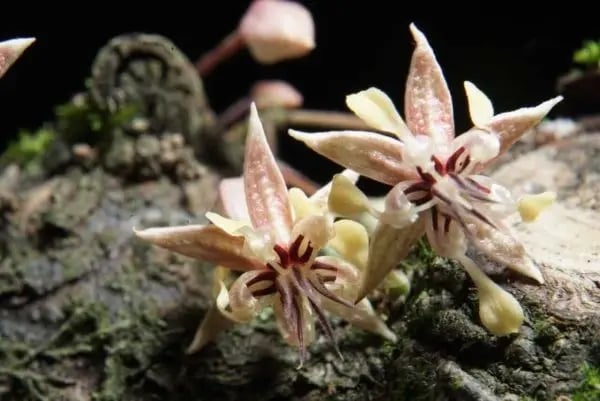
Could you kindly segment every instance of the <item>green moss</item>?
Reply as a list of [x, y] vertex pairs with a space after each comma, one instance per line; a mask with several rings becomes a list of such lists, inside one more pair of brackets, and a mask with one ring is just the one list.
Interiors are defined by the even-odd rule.
[[600, 368], [586, 364], [585, 364], [583, 368], [583, 374], [584, 378], [579, 388], [575, 392], [572, 397], [572, 401], [596, 401], [600, 399]]
[[67, 317], [48, 340], [36, 346], [19, 342], [5, 341], [0, 344], [0, 383], [5, 379], [10, 379], [11, 385], [9, 392], [18, 399], [39, 401], [59, 399], [59, 391], [66, 383], [49, 372], [64, 370], [65, 366], [60, 367], [54, 363], [67, 363], [73, 357], [87, 357], [103, 361], [103, 376], [98, 390], [94, 395], [94, 400], [101, 401], [122, 400], [130, 382], [135, 375], [149, 366], [151, 358], [161, 344], [164, 323], [156, 314], [151, 306], [146, 303], [125, 308], [129, 312], [116, 316], [111, 316], [106, 305], [98, 302], [75, 300], [64, 311]]
[[29, 169], [39, 161], [41, 157], [55, 140], [56, 134], [52, 129], [44, 128], [40, 128], [38, 131], [32, 132], [24, 130], [19, 133], [17, 139], [11, 143], [5, 151], [0, 157], [0, 166], [15, 163], [24, 168]]
[[121, 127], [130, 122], [136, 115], [138, 111], [137, 107], [133, 105], [123, 105], [118, 107], [113, 111], [104, 110], [99, 108], [84, 95], [80, 95], [70, 102], [56, 107], [55, 111], [57, 128], [64, 140], [70, 143], [79, 142], [96, 143], [102, 140], [116, 128]]
[[586, 40], [583, 44], [581, 48], [574, 52], [573, 59], [574, 62], [585, 65], [591, 67], [598, 67], [600, 64], [600, 40], [596, 41], [590, 40]]

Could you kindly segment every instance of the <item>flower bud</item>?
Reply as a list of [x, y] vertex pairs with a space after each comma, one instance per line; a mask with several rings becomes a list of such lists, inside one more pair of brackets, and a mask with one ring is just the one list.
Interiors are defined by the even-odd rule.
[[315, 43], [314, 23], [310, 12], [299, 3], [281, 0], [256, 0], [251, 5], [240, 22], [239, 32], [252, 55], [259, 62], [265, 64], [272, 64], [287, 59], [302, 57], [314, 49]]
[[271, 80], [267, 81], [259, 81], [252, 87], [250, 95], [252, 99], [256, 104], [258, 109], [274, 107], [291, 108], [296, 108], [301, 106], [303, 102], [303, 96], [299, 91], [287, 82], [278, 80]]
[[518, 211], [523, 221], [528, 222], [535, 221], [542, 211], [553, 204], [556, 198], [556, 194], [553, 192], [545, 192], [540, 194], [530, 195], [526, 195], [521, 198], [518, 203]]

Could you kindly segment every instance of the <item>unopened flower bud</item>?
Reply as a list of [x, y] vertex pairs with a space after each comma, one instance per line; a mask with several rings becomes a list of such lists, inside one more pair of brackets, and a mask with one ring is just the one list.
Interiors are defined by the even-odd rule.
[[479, 313], [482, 324], [493, 334], [499, 336], [507, 335], [518, 332], [524, 318], [523, 310], [518, 301], [512, 295], [490, 280], [489, 285], [479, 287]]
[[524, 319], [524, 313], [520, 304], [511, 294], [495, 283], [477, 267], [473, 261], [465, 255], [458, 255], [457, 258], [461, 263], [473, 281], [477, 288], [479, 293], [479, 315], [482, 323], [488, 331], [497, 336], [502, 336], [517, 333]]
[[542, 211], [553, 204], [556, 198], [556, 194], [553, 192], [545, 192], [540, 194], [526, 195], [521, 198], [518, 203], [518, 210], [523, 221], [527, 222], [531, 222], [536, 220]]
[[239, 25], [239, 32], [254, 58], [259, 62], [265, 64], [272, 64], [287, 59], [302, 57], [314, 49], [315, 45], [314, 23], [311, 14], [305, 7], [298, 3], [284, 0], [258, 0], [253, 2], [246, 12]]
[[250, 96], [255, 103], [258, 109], [274, 107], [291, 108], [296, 108], [301, 106], [303, 102], [303, 96], [299, 91], [287, 82], [278, 80], [271, 80], [267, 81], [260, 81], [253, 86], [250, 92]]

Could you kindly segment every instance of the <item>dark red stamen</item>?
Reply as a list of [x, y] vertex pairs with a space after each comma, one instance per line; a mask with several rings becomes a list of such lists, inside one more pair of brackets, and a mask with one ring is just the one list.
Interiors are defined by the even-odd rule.
[[489, 194], [491, 192], [490, 188], [487, 187], [477, 182], [477, 181], [470, 177], [467, 177], [466, 180], [471, 184], [481, 191], [487, 193], [485, 194]]
[[448, 233], [450, 228], [451, 220], [450, 216], [446, 215], [444, 215], [445, 219], [444, 224], [444, 231], [446, 234]]
[[446, 163], [446, 170], [449, 172], [454, 172], [456, 168], [456, 163], [458, 159], [465, 151], [466, 150], [464, 146], [462, 146], [456, 150], [448, 159]]
[[296, 261], [297, 263], [302, 264], [303, 264], [309, 261], [313, 251], [313, 248], [309, 242], [303, 254], [299, 256], [299, 257]]
[[289, 248], [289, 255], [290, 261], [297, 261], [299, 258], [299, 248], [304, 238], [304, 236], [303, 235], [299, 235], [294, 241]]
[[438, 215], [437, 208], [433, 207], [431, 210], [432, 226], [434, 231], [437, 231], [438, 229]]
[[407, 195], [419, 191], [429, 191], [431, 187], [431, 184], [424, 182], [420, 181], [422, 182], [417, 182], [413, 184], [412, 184], [404, 190], [404, 194]]
[[424, 181], [432, 184], [436, 182], [435, 178], [429, 173], [425, 173], [422, 169], [421, 167], [417, 167], [417, 171], [422, 180]]
[[267, 266], [271, 268], [273, 270], [268, 270], [262, 271], [259, 273], [253, 278], [246, 283], [246, 286], [249, 287], [261, 281], [266, 280], [272, 281], [276, 278], [277, 274], [275, 270], [271, 265], [267, 264]]
[[455, 172], [459, 173], [459, 174], [463, 172], [470, 163], [471, 159], [470, 160], [470, 155], [467, 155], [462, 165], [461, 165], [459, 170]]
[[335, 267], [319, 261], [315, 261], [311, 266], [310, 269], [313, 270], [323, 270], [337, 272], [337, 268]]
[[285, 268], [290, 264], [290, 256], [288, 252], [285, 248], [278, 244], [276, 244], [273, 249], [278, 254], [280, 261], [280, 265]]
[[258, 297], [272, 294], [276, 292], [276, 288], [275, 285], [271, 285], [271, 286], [261, 289], [251, 291], [251, 293], [254, 297]]
[[434, 155], [433, 156], [432, 154], [431, 159], [434, 163], [434, 167], [437, 173], [441, 175], [445, 175], [446, 171], [446, 169], [443, 163]]

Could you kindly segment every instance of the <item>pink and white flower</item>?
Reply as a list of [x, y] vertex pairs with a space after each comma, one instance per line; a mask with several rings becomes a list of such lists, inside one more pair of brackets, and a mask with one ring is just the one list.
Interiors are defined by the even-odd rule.
[[[424, 233], [438, 255], [459, 260], [480, 290], [480, 316], [483, 323], [495, 334], [507, 334], [516, 330], [524, 317], [516, 300], [485, 276], [467, 255], [467, 241], [494, 260], [541, 283], [544, 277], [529, 258], [523, 246], [511, 233], [507, 218], [519, 209], [518, 202], [512, 200], [509, 191], [480, 172], [504, 152], [524, 133], [536, 124], [561, 100], [560, 96], [536, 106], [499, 114], [495, 114], [490, 100], [472, 83], [464, 82], [473, 127], [455, 138], [452, 99], [437, 60], [424, 34], [411, 24], [410, 28], [416, 42], [406, 86], [405, 99], [405, 122], [400, 116], [389, 97], [378, 89], [372, 88], [347, 96], [347, 106], [361, 119], [376, 130], [395, 135], [396, 139], [380, 133], [357, 131], [336, 131], [317, 133], [304, 133], [290, 129], [290, 135], [325, 157], [374, 180], [393, 186], [387, 195], [383, 212], [375, 210], [365, 203], [364, 207], [380, 219], [370, 244], [369, 261], [358, 296], [358, 300], [372, 291], [409, 251]], [[499, 296], [490, 298], [490, 290]], [[355, 202], [359, 203], [360, 195], [355, 195]]]
[[[281, 173], [267, 142], [254, 102], [251, 107], [242, 178], [224, 179], [221, 184], [221, 199], [226, 217], [210, 212], [206, 215], [212, 224], [154, 228], [134, 231], [138, 237], [166, 249], [242, 273], [228, 288], [226, 283], [218, 278], [215, 305], [223, 317], [238, 323], [248, 322], [265, 307], [272, 307], [282, 334], [287, 343], [298, 346], [303, 360], [306, 347], [314, 338], [314, 321], [318, 320], [329, 336], [333, 339], [332, 329], [325, 315], [325, 311], [338, 315], [356, 326], [379, 334], [393, 341], [395, 336], [373, 310], [367, 300], [356, 305], [346, 299], [354, 300], [358, 288], [360, 268], [349, 261], [359, 260], [366, 264], [364, 257], [356, 259], [357, 249], [346, 252], [338, 243], [346, 237], [349, 241], [367, 237], [364, 229], [358, 224], [334, 222], [334, 216], [326, 210], [329, 184], [309, 198], [294, 187], [288, 192]], [[204, 344], [217, 334], [216, 326], [223, 326], [221, 317], [213, 310], [201, 326], [194, 349]], [[339, 250], [338, 256], [322, 255], [318, 252], [326, 246]], [[367, 240], [362, 240], [363, 252], [367, 250]], [[342, 256], [348, 253], [348, 260]]]

